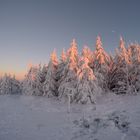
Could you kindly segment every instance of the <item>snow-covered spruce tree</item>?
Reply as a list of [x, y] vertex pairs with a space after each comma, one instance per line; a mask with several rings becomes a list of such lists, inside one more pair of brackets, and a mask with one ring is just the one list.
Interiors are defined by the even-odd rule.
[[62, 79], [60, 85], [58, 89], [59, 95], [60, 100], [61, 98], [66, 97], [66, 98], [70, 97], [70, 102], [73, 102], [74, 100], [75, 94], [77, 94], [77, 88], [76, 90], [77, 82], [77, 78], [78, 62], [79, 57], [78, 59], [78, 57], [77, 44], [75, 40], [73, 40], [71, 44], [71, 46], [68, 50], [67, 53], [67, 57], [66, 64], [64, 68], [62, 73], [63, 73]]
[[36, 91], [36, 80], [35, 82], [38, 70], [38, 68], [34, 66], [31, 66], [28, 72], [27, 71], [27, 75], [25, 75], [25, 77], [22, 83], [22, 93], [28, 95], [34, 95], [39, 94], [37, 92], [39, 91]]
[[45, 63], [42, 67], [40, 72], [42, 73], [40, 73], [41, 83], [44, 83], [46, 79], [47, 71], [48, 67]]
[[67, 59], [66, 53], [64, 49], [63, 48], [61, 55], [60, 61], [63, 63], [65, 63]]
[[129, 54], [128, 56], [128, 51], [125, 46], [125, 43], [122, 37], [120, 37], [120, 43], [118, 53], [116, 58], [116, 60], [117, 58], [119, 63], [121, 59], [122, 63], [124, 62], [128, 64], [130, 63]]
[[10, 94], [11, 92], [11, 76], [6, 74], [2, 77], [1, 82], [0, 88], [1, 90], [1, 94]]
[[0, 93], [3, 94], [17, 94], [21, 93], [21, 89], [20, 82], [19, 81], [15, 79], [15, 76], [11, 77], [11, 75], [9, 75], [5, 74], [2, 78], [1, 80], [0, 87]]
[[73, 61], [76, 63], [77, 63], [79, 58], [78, 55], [78, 51], [77, 44], [75, 39], [73, 39], [71, 45], [71, 47], [67, 50], [67, 54], [66, 54], [68, 58], [71, 57], [73, 57]]
[[88, 61], [88, 65], [92, 68], [93, 68], [93, 52], [86, 46], [85, 46], [82, 51], [82, 54], [81, 55], [86, 58], [87, 58], [89, 62]]
[[56, 74], [57, 84], [58, 88], [57, 86], [58, 89], [61, 83], [64, 78], [65, 74], [64, 76], [65, 72], [64, 74], [65, 70], [63, 69], [66, 67], [67, 61], [67, 57], [65, 52], [63, 48], [60, 59], [60, 61], [58, 65], [57, 71]]
[[60, 61], [58, 65], [56, 76], [58, 81], [58, 86], [60, 84], [61, 80], [64, 75], [64, 67], [66, 66], [67, 60], [66, 54], [64, 50], [64, 48], [61, 54]]
[[57, 56], [55, 51], [55, 49], [51, 55], [50, 61], [47, 68], [47, 72], [44, 84], [44, 92], [43, 96], [49, 96], [47, 97], [54, 96], [58, 96], [57, 85], [57, 81], [56, 76], [58, 65], [58, 61]]
[[[110, 63], [108, 73], [107, 81], [107, 85], [109, 90], [113, 90], [112, 89], [114, 86], [114, 81], [112, 80], [116, 79], [114, 77], [115, 75], [114, 74], [116, 67], [116, 63], [114, 61], [114, 57], [110, 55]], [[115, 82], [116, 82], [116, 81], [115, 80]]]
[[129, 83], [131, 86], [132, 92], [135, 93], [140, 91], [140, 46], [137, 44], [131, 44], [128, 49], [129, 57], [131, 64], [129, 67], [129, 77], [128, 81], [129, 79]]
[[15, 74], [12, 78], [11, 76], [11, 94], [21, 94], [21, 89], [22, 91], [21, 86], [21, 82], [16, 79]]
[[[131, 83], [134, 87], [134, 94], [135, 92], [140, 93], [140, 63], [139, 61], [136, 65], [135, 63], [133, 68], [135, 69], [132, 69], [133, 73], [131, 76], [130, 81], [131, 79]], [[134, 75], [135, 75], [135, 76], [134, 77]], [[134, 80], [135, 80], [135, 81], [134, 82]]]
[[128, 52], [126, 48], [125, 47], [125, 43], [123, 39], [122, 40], [122, 36], [120, 39], [120, 43], [119, 48], [116, 52], [115, 59], [114, 57], [114, 62], [112, 66], [112, 69], [110, 71], [110, 75], [109, 73], [110, 79], [110, 89], [116, 93], [117, 94], [125, 94], [129, 92], [131, 92], [131, 88], [129, 82], [129, 72], [130, 62]]
[[129, 60], [130, 58], [131, 63], [135, 63], [140, 62], [140, 45], [138, 44], [130, 44], [128, 48]]
[[33, 82], [34, 87], [33, 85], [34, 91], [34, 95], [36, 95], [40, 96], [44, 94], [43, 86], [45, 81], [46, 71], [47, 70], [45, 66], [43, 66], [43, 69], [40, 63], [36, 72], [36, 75]]
[[108, 86], [107, 85], [108, 74], [110, 62], [110, 57], [105, 51], [102, 46], [102, 44], [100, 36], [97, 36], [96, 43], [96, 48], [93, 54], [94, 54], [94, 59], [93, 66], [94, 64], [93, 69], [94, 73], [96, 76], [99, 82], [100, 87], [105, 91], [106, 91]]
[[89, 60], [86, 56], [82, 56], [79, 63], [79, 68], [77, 72], [78, 83], [77, 84], [77, 93], [74, 98], [75, 102], [79, 103], [79, 102], [83, 104], [90, 103], [95, 103], [95, 100], [98, 94], [99, 96], [101, 92], [101, 88], [98, 85], [97, 79], [95, 78], [95, 74], [94, 76], [92, 69], [89, 66]]

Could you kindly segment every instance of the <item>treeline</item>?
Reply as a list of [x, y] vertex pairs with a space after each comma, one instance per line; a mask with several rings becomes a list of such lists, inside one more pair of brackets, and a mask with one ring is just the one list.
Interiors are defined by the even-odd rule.
[[1, 78], [0, 83], [0, 94], [9, 94], [20, 93], [28, 95], [32, 95], [52, 97], [56, 97], [59, 99], [65, 98], [69, 98], [71, 102], [80, 103], [84, 103], [82, 104], [89, 102], [94, 104], [96, 97], [111, 91], [116, 94], [136, 94], [140, 92], [140, 44], [131, 44], [126, 48], [125, 43], [121, 36], [120, 43], [118, 47], [115, 52], [114, 56], [109, 55], [103, 48], [100, 36], [98, 36], [96, 40], [95, 50], [91, 51], [88, 47], [84, 47], [81, 53], [78, 53], [77, 44], [75, 40], [72, 41], [70, 48], [66, 51], [63, 50], [61, 55], [58, 60], [55, 50], [51, 55], [49, 63], [43, 65], [39, 64], [38, 66], [32, 66], [29, 70], [25, 76], [24, 81], [20, 82], [13, 77], [6, 75]]

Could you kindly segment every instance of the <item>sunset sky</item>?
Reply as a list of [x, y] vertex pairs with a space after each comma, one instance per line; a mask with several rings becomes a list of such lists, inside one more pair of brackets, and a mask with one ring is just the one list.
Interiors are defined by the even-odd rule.
[[58, 56], [63, 48], [68, 48], [72, 39], [75, 38], [78, 43], [79, 51], [84, 45], [88, 45], [94, 51], [95, 40], [97, 35], [100, 35], [102, 38], [103, 45], [106, 51], [113, 54], [115, 48], [118, 46], [119, 40], [120, 35], [122, 35], [127, 43], [138, 41], [136, 42], [140, 42], [140, 0], [0, 0], [0, 72], [2, 73], [6, 72], [11, 73], [15, 73], [19, 77], [23, 77], [29, 64], [47, 63], [49, 59], [50, 54], [55, 47]]

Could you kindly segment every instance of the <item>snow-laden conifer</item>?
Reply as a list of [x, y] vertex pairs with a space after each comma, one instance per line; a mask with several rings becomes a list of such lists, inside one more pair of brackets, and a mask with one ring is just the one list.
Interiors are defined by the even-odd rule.
[[109, 68], [110, 62], [110, 57], [105, 51], [102, 46], [102, 42], [100, 36], [97, 36], [96, 43], [96, 47], [94, 53], [94, 63], [93, 61], [94, 65], [93, 70], [99, 82], [100, 87], [105, 91], [106, 91], [108, 86], [107, 85], [107, 81]]
[[45, 78], [44, 87], [44, 92], [43, 96], [47, 95], [48, 97], [53, 96], [58, 96], [57, 87], [57, 83], [56, 74], [58, 66], [58, 61], [57, 56], [55, 51], [55, 49], [51, 55], [50, 61], [47, 68], [47, 73]]
[[95, 103], [96, 97], [98, 94], [99, 96], [101, 92], [101, 88], [98, 85], [97, 79], [96, 78], [92, 70], [89, 66], [88, 63], [89, 65], [89, 59], [86, 57], [81, 57], [79, 64], [79, 68], [77, 72], [77, 76], [78, 80], [77, 85], [77, 94], [75, 96], [75, 102], [79, 102], [84, 104], [87, 103]]
[[75, 40], [76, 39], [74, 39], [71, 44], [71, 47], [68, 49], [67, 54], [67, 58], [66, 63], [65, 65], [62, 73], [63, 73], [60, 85], [58, 89], [59, 93], [59, 98], [66, 97], [67, 99], [69, 95], [71, 97], [70, 101], [73, 102], [75, 94], [77, 93], [77, 88], [76, 90], [77, 82], [77, 77], [76, 73], [77, 75], [78, 65], [78, 58], [79, 60], [78, 55], [77, 44]]

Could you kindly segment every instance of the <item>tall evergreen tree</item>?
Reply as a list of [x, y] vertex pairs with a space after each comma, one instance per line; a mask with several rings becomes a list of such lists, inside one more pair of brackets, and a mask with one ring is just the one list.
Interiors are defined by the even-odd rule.
[[101, 88], [105, 91], [106, 91], [108, 86], [107, 85], [108, 71], [109, 71], [110, 59], [109, 55], [106, 53], [102, 46], [102, 44], [100, 36], [97, 36], [96, 43], [96, 48], [94, 52], [94, 65], [93, 70], [96, 76], [99, 81], [99, 84]]
[[76, 64], [78, 61], [78, 53], [77, 44], [75, 39], [73, 39], [71, 45], [72, 46], [68, 49], [67, 54], [68, 58], [71, 57], [72, 57], [71, 61], [72, 59]]
[[92, 68], [93, 68], [93, 52], [86, 46], [85, 46], [82, 51], [82, 57], [87, 58], [89, 62], [88, 61], [88, 65]]
[[1, 92], [0, 90], [1, 94], [10, 94], [11, 92], [11, 76], [6, 74], [2, 77], [0, 88]]
[[16, 79], [15, 75], [9, 79], [11, 79], [11, 94], [21, 94], [21, 89], [22, 91], [21, 86], [21, 82]]
[[25, 77], [22, 83], [22, 88], [23, 86], [22, 90], [23, 94], [30, 95], [35, 95], [39, 93], [36, 93], [36, 80], [38, 69], [36, 66], [31, 66], [27, 73], [27, 75], [25, 75]]
[[85, 104], [86, 103], [95, 103], [95, 100], [96, 96], [100, 94], [101, 90], [99, 86], [98, 87], [97, 79], [96, 79], [94, 74], [93, 73], [92, 69], [90, 68], [88, 64], [89, 64], [89, 59], [85, 57], [81, 57], [81, 59], [79, 63], [79, 68], [77, 72], [78, 81], [77, 84], [77, 94], [75, 96], [75, 101], [78, 102]]
[[57, 56], [55, 51], [55, 49], [51, 55], [50, 61], [48, 65], [46, 79], [45, 77], [44, 88], [44, 95], [43, 93], [44, 97], [46, 95], [50, 97], [51, 96], [58, 96], [57, 85], [57, 81], [56, 76], [58, 65], [58, 61]]
[[131, 90], [134, 94], [135, 93], [140, 91], [140, 46], [137, 44], [131, 44], [128, 49], [129, 58], [131, 63], [131, 65], [129, 67], [129, 82], [131, 86]]
[[96, 43], [96, 48], [94, 54], [94, 64], [97, 71], [100, 71], [102, 68], [102, 66], [106, 66], [106, 68], [108, 64], [109, 66], [110, 59], [109, 55], [106, 53], [102, 46], [102, 42], [100, 36], [97, 36]]
[[120, 43], [119, 48], [116, 53], [114, 60], [114, 64], [112, 68], [110, 76], [112, 80], [112, 84], [111, 88], [115, 93], [120, 94], [124, 94], [130, 92], [131, 87], [130, 86], [129, 80], [130, 72], [129, 73], [130, 62], [128, 52], [125, 46], [125, 43], [121, 36], [120, 39]]
[[43, 68], [45, 67], [42, 68], [41, 64], [40, 63], [36, 72], [36, 75], [33, 82], [34, 82], [34, 95], [36, 95], [40, 96], [44, 94], [43, 85], [45, 81], [45, 76], [46, 76], [43, 70], [45, 70]]
[[68, 49], [67, 54], [67, 59], [66, 64], [63, 70], [63, 73], [62, 80], [58, 89], [59, 93], [59, 98], [63, 97], [67, 97], [69, 96], [71, 97], [70, 101], [73, 102], [74, 98], [74, 96], [77, 92], [76, 86], [77, 82], [77, 75], [76, 75], [78, 68], [78, 58], [79, 60], [78, 55], [77, 44], [75, 40], [73, 40], [71, 44], [71, 47]]
[[67, 61], [67, 57], [65, 52], [63, 48], [63, 50], [61, 54], [60, 61], [58, 65], [56, 76], [57, 82], [57, 89], [58, 89], [61, 83], [64, 78], [65, 74], [65, 72], [64, 68], [66, 67]]

